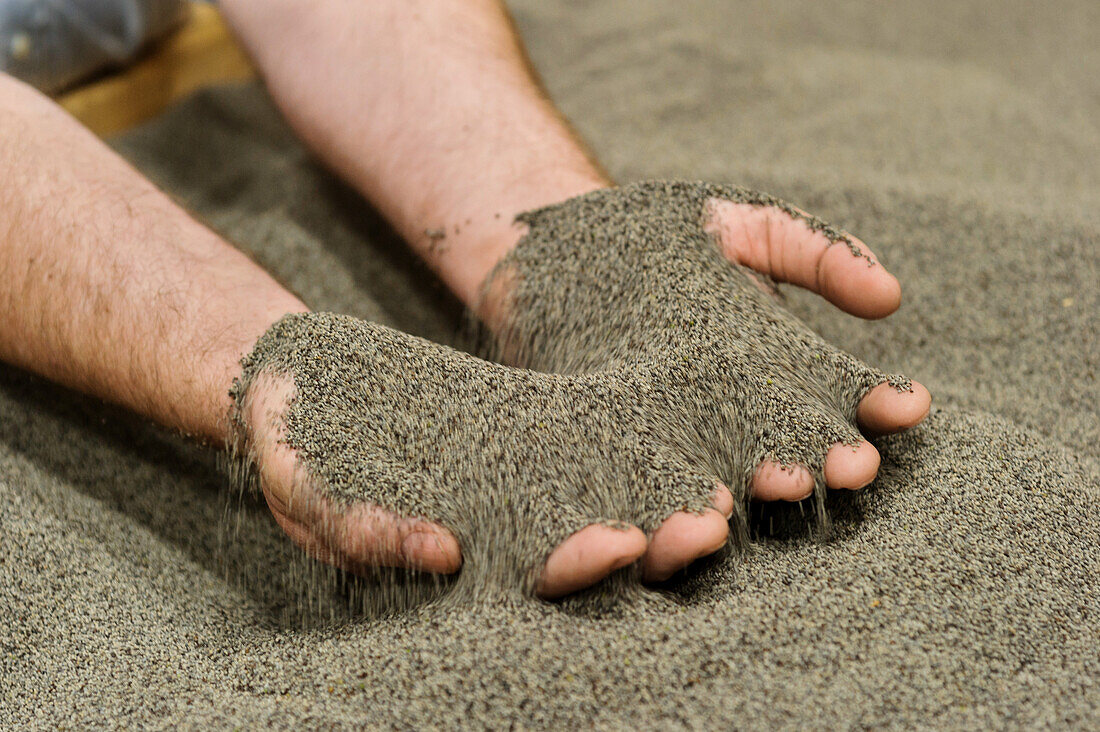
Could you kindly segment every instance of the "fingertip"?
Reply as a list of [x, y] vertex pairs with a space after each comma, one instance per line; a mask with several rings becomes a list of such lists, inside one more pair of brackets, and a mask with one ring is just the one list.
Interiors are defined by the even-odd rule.
[[719, 484], [714, 493], [712, 500], [712, 504], [716, 510], [724, 516], [727, 520], [732, 517], [734, 510], [734, 499], [730, 490], [724, 484]]
[[463, 562], [461, 548], [457, 539], [450, 531], [443, 529], [442, 536], [437, 537], [440, 556], [439, 572], [445, 574], [451, 574], [458, 571], [461, 567]]
[[930, 412], [931, 400], [930, 392], [920, 382], [912, 381], [910, 390], [900, 392], [888, 383], [882, 383], [870, 390], [858, 404], [856, 416], [861, 429], [872, 435], [893, 433], [909, 429], [924, 420]]
[[870, 442], [862, 441], [857, 445], [835, 444], [827, 452], [824, 470], [825, 482], [830, 488], [856, 490], [863, 488], [874, 480], [881, 462], [878, 452]]
[[868, 319], [876, 319], [885, 317], [897, 311], [900, 306], [902, 298], [902, 289], [899, 280], [891, 273], [886, 270], [880, 265], [875, 266], [880, 270], [875, 289], [868, 299], [875, 304], [873, 312], [863, 316]]
[[694, 514], [682, 511], [672, 514], [653, 534], [643, 562], [643, 576], [646, 581], [657, 582], [666, 580], [679, 570], [687, 566], [697, 559], [718, 551], [726, 542], [729, 531], [728, 520], [715, 510], [708, 510], [701, 514]]
[[819, 266], [819, 290], [830, 302], [851, 314], [866, 319], [881, 319], [895, 312], [901, 304], [901, 287], [899, 281], [869, 254], [869, 250], [857, 241], [856, 245], [863, 252], [863, 256], [855, 255], [849, 247], [841, 243], [832, 245], [822, 256]]
[[645, 554], [647, 543], [646, 536], [639, 528], [632, 526], [625, 529], [599, 524], [591, 524], [569, 536], [553, 551], [547, 560], [536, 588], [536, 594], [545, 599], [559, 598], [595, 584], [611, 573], [636, 561]]
[[461, 552], [458, 542], [447, 528], [424, 519], [403, 517], [371, 504], [357, 504], [345, 509], [326, 503], [325, 508], [314, 523], [313, 530], [325, 538], [326, 542], [343, 557], [346, 565], [357, 567], [394, 567], [443, 574], [453, 573], [461, 567]]
[[773, 501], [777, 500], [792, 501], [803, 500], [812, 494], [814, 486], [813, 477], [805, 467], [798, 465], [782, 465], [772, 461], [764, 461], [757, 467], [752, 480], [752, 494], [755, 499], [765, 501]]
[[452, 574], [461, 567], [461, 553], [457, 540], [449, 531], [442, 527], [430, 526], [429, 528], [416, 530], [405, 537], [401, 545], [401, 557], [406, 568], [441, 574]]
[[809, 225], [810, 216], [796, 208], [794, 217], [788, 209], [717, 200], [712, 203], [711, 215], [704, 228], [719, 240], [728, 258], [780, 281], [792, 283], [816, 292], [846, 312], [867, 319], [883, 318], [897, 310], [901, 301], [901, 289], [899, 281], [885, 269], [865, 243], [850, 235], [844, 240], [832, 239]]

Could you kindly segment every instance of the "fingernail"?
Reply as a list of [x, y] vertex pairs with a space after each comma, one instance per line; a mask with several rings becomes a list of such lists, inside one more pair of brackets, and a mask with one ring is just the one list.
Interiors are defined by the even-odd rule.
[[421, 564], [426, 557], [425, 556], [431, 549], [433, 544], [438, 547], [438, 542], [431, 536], [424, 532], [414, 532], [405, 537], [402, 542], [401, 549], [402, 557], [408, 564]]

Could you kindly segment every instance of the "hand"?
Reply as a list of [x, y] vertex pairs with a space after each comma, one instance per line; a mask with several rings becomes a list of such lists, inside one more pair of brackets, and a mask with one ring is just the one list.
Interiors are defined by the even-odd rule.
[[292, 379], [264, 372], [251, 383], [241, 418], [247, 436], [246, 440], [258, 473], [261, 489], [275, 520], [294, 542], [315, 558], [348, 571], [359, 572], [374, 566], [404, 567], [444, 574], [456, 572], [461, 565], [461, 555], [457, 540], [445, 527], [422, 519], [406, 518], [376, 506], [362, 502], [345, 505], [325, 493], [299, 456], [299, 452], [286, 441], [285, 417], [296, 395]]
[[[855, 427], [876, 435], [917, 425], [929, 411], [930, 395], [920, 384], [882, 373], [827, 345], [763, 292], [745, 265], [770, 277], [814, 289], [847, 311], [869, 317], [882, 317], [897, 307], [901, 290], [863, 243], [769, 196], [734, 187], [695, 183], [643, 183], [593, 193], [519, 216], [528, 233], [488, 278], [482, 310], [498, 337], [499, 354], [515, 365], [556, 373], [589, 373], [627, 369], [647, 372], [671, 400], [680, 398], [679, 412], [669, 402], [666, 442], [733, 489], [735, 498], [748, 494], [760, 499], [800, 500], [811, 495], [816, 481], [833, 488], [859, 489], [873, 481], [880, 457]], [[701, 555], [706, 549], [691, 536], [683, 536], [683, 553]]]
[[539, 374], [502, 367], [374, 324], [328, 313], [286, 316], [260, 339], [236, 388], [238, 423], [259, 473], [262, 490], [278, 522], [297, 543], [319, 559], [355, 572], [379, 564], [450, 573], [462, 566], [467, 588], [521, 584], [545, 597], [557, 597], [595, 583], [613, 570], [635, 562], [647, 549], [646, 534], [624, 518], [651, 528], [679, 507], [688, 508], [648, 545], [650, 553], [675, 569], [687, 562], [667, 539], [678, 533], [703, 534], [710, 552], [724, 544], [733, 501], [712, 475], [696, 471], [650, 437], [651, 422], [634, 418], [639, 384], [623, 376], [596, 379]]

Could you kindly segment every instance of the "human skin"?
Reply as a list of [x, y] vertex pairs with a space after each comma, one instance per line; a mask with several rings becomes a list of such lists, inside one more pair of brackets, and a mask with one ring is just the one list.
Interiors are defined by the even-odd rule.
[[[223, 0], [223, 12], [255, 60], [276, 103], [304, 141], [337, 173], [369, 199], [463, 302], [491, 320], [478, 296], [488, 274], [524, 233], [512, 223], [518, 213], [613, 185], [540, 88], [504, 6], [496, 0]], [[709, 227], [731, 261], [746, 265], [776, 280], [808, 288], [849, 313], [866, 318], [884, 318], [900, 306], [900, 283], [879, 264], [873, 267], [778, 209], [719, 203]], [[722, 544], [733, 497], [722, 487], [715, 496], [715, 509], [702, 515], [676, 513], [651, 535], [591, 526], [570, 537], [548, 559], [543, 589], [548, 596], [593, 584], [622, 563], [641, 558], [647, 579], [660, 580]], [[885, 384], [870, 391], [859, 405], [857, 419], [865, 434], [880, 434], [910, 428], [926, 416], [931, 399], [925, 387], [915, 383], [912, 392], [899, 393]], [[837, 445], [828, 453], [824, 474], [829, 487], [858, 489], [873, 481], [880, 459], [870, 442], [854, 448]], [[811, 493], [814, 481], [806, 469], [765, 463], [754, 473], [753, 496], [766, 500], [799, 500]], [[304, 516], [295, 539], [308, 548], [314, 540]], [[873, 260], [875, 254], [861, 241], [853, 243]], [[268, 492], [278, 500], [279, 487]]]

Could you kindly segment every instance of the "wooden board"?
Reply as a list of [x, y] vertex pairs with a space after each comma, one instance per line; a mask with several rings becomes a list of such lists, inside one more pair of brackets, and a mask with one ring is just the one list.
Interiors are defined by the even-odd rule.
[[114, 74], [61, 95], [56, 101], [99, 136], [106, 136], [123, 131], [156, 116], [177, 100], [199, 89], [221, 83], [248, 79], [255, 76], [255, 69], [226, 26], [220, 14], [213, 5], [195, 2], [192, 6], [187, 22], [133, 65]]

